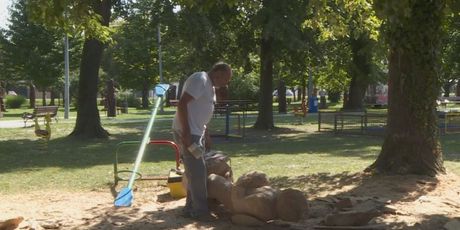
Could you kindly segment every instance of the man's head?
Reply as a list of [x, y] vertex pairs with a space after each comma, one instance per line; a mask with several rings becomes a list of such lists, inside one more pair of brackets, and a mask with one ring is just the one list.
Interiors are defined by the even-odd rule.
[[221, 87], [226, 87], [228, 84], [232, 76], [232, 72], [231, 67], [227, 64], [223, 62], [217, 62], [211, 69], [208, 73], [208, 74], [212, 81], [214, 87], [218, 88]]

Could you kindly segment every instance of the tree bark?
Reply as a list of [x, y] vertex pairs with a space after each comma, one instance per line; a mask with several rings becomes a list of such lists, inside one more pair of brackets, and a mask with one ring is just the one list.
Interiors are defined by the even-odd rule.
[[34, 84], [32, 83], [30, 83], [29, 88], [29, 100], [30, 108], [35, 108], [36, 104], [36, 88]]
[[143, 85], [142, 92], [142, 107], [143, 109], [147, 109], [149, 105], [149, 101], [148, 94], [150, 83], [149, 84], [149, 79], [145, 79], [145, 81]]
[[50, 91], [50, 101], [49, 105], [53, 106], [55, 105], [55, 101], [57, 93], [56, 92], [54, 88], [51, 88]]
[[305, 102], [307, 97], [306, 93], [306, 89], [307, 83], [305, 78], [302, 78], [301, 83], [301, 98], [299, 98], [300, 101]]
[[371, 74], [371, 65], [372, 57], [370, 47], [370, 39], [368, 38], [366, 33], [362, 33], [357, 39], [351, 38], [349, 43], [351, 48], [353, 60], [349, 72], [352, 77], [349, 88], [348, 93], [347, 99], [344, 104], [344, 110], [364, 110], [364, 100], [366, 89], [369, 83], [369, 78]]
[[[80, 81], [79, 79], [77, 118], [73, 132], [69, 135], [80, 138], [107, 138], [109, 134], [101, 125], [99, 112], [97, 106], [97, 100], [99, 76], [99, 70], [103, 49], [104, 47], [101, 41], [94, 38], [86, 38], [83, 47], [82, 57], [80, 67]], [[102, 16], [101, 24], [107, 26], [109, 25], [111, 3], [110, 0], [104, 0], [100, 1], [95, 1], [94, 9], [96, 13]]]
[[110, 117], [116, 117], [116, 107], [115, 88], [115, 84], [113, 79], [111, 79], [106, 82], [106, 87], [105, 104], [107, 111], [107, 116]]
[[277, 90], [278, 94], [278, 112], [281, 114], [286, 114], [287, 112], [286, 92], [286, 85], [284, 81], [282, 79], [279, 84], [279, 86]]
[[291, 90], [293, 93], [293, 97], [292, 101], [295, 102], [297, 101], [296, 92], [295, 87], [292, 87]]
[[436, 99], [440, 90], [439, 70], [439, 58], [440, 40], [442, 11], [444, 6], [442, 1], [414, 1], [411, 12], [411, 17], [404, 19], [403, 23], [390, 23], [389, 28], [390, 53], [389, 58], [389, 94], [387, 130], [381, 152], [377, 159], [369, 169], [386, 173], [409, 174], [413, 173], [433, 176], [444, 171], [441, 146], [439, 141], [436, 111]]
[[259, 129], [264, 129], [266, 130], [274, 128], [273, 115], [273, 107], [272, 103], [273, 99], [272, 93], [273, 87], [273, 50], [272, 52], [273, 38], [270, 36], [261, 38], [261, 56], [260, 54], [261, 61], [261, 65], [260, 88], [261, 94], [259, 102], [258, 115], [254, 128]]
[[5, 90], [2, 86], [1, 81], [0, 84], [0, 112], [6, 112], [3, 97], [4, 99], [5, 94]]
[[360, 81], [358, 77], [352, 77], [349, 88], [348, 93], [349, 91], [347, 99], [344, 103], [344, 109], [347, 110], [354, 110], [352, 111], [364, 110], [364, 105], [363, 101], [365, 94], [366, 86], [368, 86], [362, 83], [364, 82], [358, 82]]
[[48, 105], [46, 103], [46, 91], [44, 88], [42, 91], [42, 105], [44, 106]]

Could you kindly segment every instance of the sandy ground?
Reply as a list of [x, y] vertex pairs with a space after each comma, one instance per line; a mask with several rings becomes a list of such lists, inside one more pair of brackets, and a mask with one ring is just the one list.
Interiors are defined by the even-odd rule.
[[[56, 191], [36, 191], [25, 194], [1, 195], [0, 204], [0, 221], [19, 216], [24, 217], [24, 221], [20, 224], [18, 229], [290, 229], [278, 225], [270, 224], [262, 227], [252, 228], [235, 225], [231, 223], [229, 214], [222, 208], [217, 208], [215, 213], [219, 216], [219, 221], [211, 223], [200, 223], [180, 217], [179, 213], [184, 204], [184, 199], [175, 200], [170, 197], [166, 182], [161, 181], [137, 182], [133, 207], [125, 208], [115, 208], [112, 203], [116, 192], [113, 188], [102, 191], [74, 192]], [[297, 224], [297, 228], [312, 229], [317, 225], [321, 225], [325, 216], [334, 210], [334, 202], [344, 198], [348, 198], [357, 202], [371, 200], [382, 202], [393, 208], [394, 212], [390, 214], [383, 214], [373, 219], [370, 224], [387, 224], [386, 229], [443, 229], [446, 223], [456, 221], [460, 216], [460, 178], [456, 175], [450, 173], [434, 178], [419, 176], [371, 176], [360, 173], [356, 174], [343, 173], [338, 175], [320, 174], [302, 176], [285, 181], [273, 181], [273, 186], [282, 187], [293, 185], [304, 191], [309, 201], [309, 212], [302, 221]]]

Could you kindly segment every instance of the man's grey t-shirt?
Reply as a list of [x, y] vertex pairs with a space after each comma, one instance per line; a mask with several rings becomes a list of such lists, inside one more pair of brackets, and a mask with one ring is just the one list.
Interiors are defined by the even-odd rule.
[[[182, 94], [186, 92], [194, 98], [194, 100], [190, 101], [187, 106], [188, 112], [188, 120], [190, 131], [192, 135], [197, 135], [202, 136], [204, 133], [207, 124], [210, 120], [212, 116], [214, 108], [215, 96], [215, 91], [213, 86], [211, 80], [206, 72], [198, 72], [191, 75], [185, 82], [183, 87]], [[173, 123], [173, 129], [181, 133], [182, 128], [178, 117], [177, 111]]]

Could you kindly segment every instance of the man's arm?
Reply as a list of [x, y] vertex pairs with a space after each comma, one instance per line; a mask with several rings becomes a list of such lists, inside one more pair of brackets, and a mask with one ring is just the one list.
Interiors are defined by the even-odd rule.
[[182, 143], [187, 147], [191, 145], [192, 143], [191, 138], [190, 127], [188, 121], [188, 108], [187, 106], [190, 101], [194, 100], [194, 99], [191, 95], [186, 92], [184, 92], [181, 97], [179, 101], [177, 106], [178, 110], [179, 121], [181, 126], [182, 134], [181, 132], [182, 139]]

